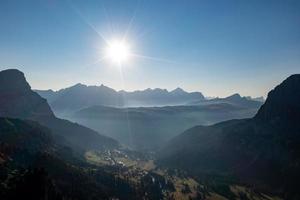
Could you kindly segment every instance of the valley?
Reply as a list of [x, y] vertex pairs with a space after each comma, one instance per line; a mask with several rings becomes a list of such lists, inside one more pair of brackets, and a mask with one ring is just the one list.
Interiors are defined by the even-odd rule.
[[[195, 200], [272, 200], [297, 199], [298, 192], [294, 185], [298, 176], [298, 131], [299, 107], [297, 103], [299, 99], [300, 75], [292, 75], [270, 92], [265, 103], [258, 109], [261, 103], [236, 95], [227, 98], [201, 101], [194, 105], [154, 107], [136, 107], [124, 108], [101, 106], [97, 105], [74, 112], [69, 120], [58, 118], [46, 101], [30, 88], [23, 73], [17, 70], [0, 71], [0, 195], [8, 199], [19, 198], [28, 191], [38, 190], [33, 195], [45, 195], [51, 199], [59, 200], [68, 199], [100, 199]], [[121, 134], [135, 143], [127, 143], [117, 134]], [[282, 105], [282, 94], [287, 97]], [[123, 134], [130, 128], [129, 135]], [[81, 119], [80, 124], [73, 119]]]
[[196, 179], [188, 175], [188, 173], [181, 170], [170, 169], [156, 166], [154, 159], [155, 158], [154, 154], [143, 154], [120, 149], [122, 150], [116, 150], [101, 152], [87, 152], [85, 155], [86, 160], [91, 163], [100, 166], [107, 166], [116, 167], [119, 172], [115, 176], [125, 180], [136, 187], [147, 187], [151, 189], [149, 194], [145, 194], [145, 198], [154, 199], [166, 199], [170, 200], [174, 199], [187, 200], [229, 200], [233, 199], [240, 200], [282, 200], [281, 198], [264, 194], [254, 190], [249, 187], [227, 183], [213, 183]]
[[238, 97], [238, 102], [221, 100], [215, 101], [211, 100], [205, 101], [198, 105], [165, 106], [161, 107], [132, 107], [124, 108], [101, 106], [94, 106], [82, 109], [73, 113], [61, 113], [56, 110], [56, 114], [62, 118], [84, 125], [105, 135], [113, 138], [117, 140], [122, 144], [129, 148], [142, 151], [152, 151], [159, 148], [172, 138], [178, 135], [187, 129], [197, 125], [209, 125], [231, 119], [240, 119], [253, 117], [262, 103], [243, 99], [242, 97]]

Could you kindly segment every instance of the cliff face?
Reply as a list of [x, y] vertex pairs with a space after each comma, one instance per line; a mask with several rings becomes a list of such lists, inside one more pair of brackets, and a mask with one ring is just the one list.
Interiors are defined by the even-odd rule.
[[30, 86], [27, 82], [25, 78], [23, 73], [15, 69], [11, 69], [0, 72], [0, 116], [28, 119], [35, 119], [41, 117], [54, 117], [54, 115], [46, 100], [42, 98], [36, 93], [31, 90]]
[[255, 120], [266, 122], [276, 125], [278, 124], [290, 124], [294, 126], [299, 126], [300, 116], [300, 87], [299, 89], [300, 81], [300, 74], [296, 74], [291, 76], [284, 81], [274, 89], [268, 93], [268, 97], [264, 105], [260, 109], [256, 115]]

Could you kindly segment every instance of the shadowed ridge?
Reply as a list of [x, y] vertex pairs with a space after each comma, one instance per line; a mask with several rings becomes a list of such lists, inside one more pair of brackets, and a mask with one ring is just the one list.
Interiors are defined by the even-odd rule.
[[24, 73], [16, 69], [9, 69], [1, 71], [0, 76], [0, 92], [9, 91], [22, 91], [26, 92], [30, 91], [31, 87], [30, 86], [26, 81], [24, 74]]
[[264, 122], [269, 122], [274, 124], [279, 123], [284, 123], [288, 122], [289, 123], [298, 124], [300, 120], [300, 87], [299, 89], [300, 83], [300, 74], [294, 74], [289, 77], [276, 87], [268, 93], [268, 97], [255, 116], [254, 119]]
[[26, 80], [24, 74], [20, 71], [16, 69], [9, 69], [0, 72], [0, 116], [10, 117], [15, 118], [30, 118], [32, 119], [42, 117], [55, 117], [50, 107], [45, 99], [40, 97], [37, 93], [32, 91], [30, 86]]

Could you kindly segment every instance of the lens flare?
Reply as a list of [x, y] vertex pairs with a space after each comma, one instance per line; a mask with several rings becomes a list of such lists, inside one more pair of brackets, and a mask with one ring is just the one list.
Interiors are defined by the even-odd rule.
[[130, 56], [130, 50], [129, 46], [126, 42], [122, 41], [115, 40], [113, 41], [108, 43], [107, 49], [106, 50], [106, 54], [107, 58], [111, 60], [112, 62], [120, 64], [125, 62], [128, 61], [128, 60]]

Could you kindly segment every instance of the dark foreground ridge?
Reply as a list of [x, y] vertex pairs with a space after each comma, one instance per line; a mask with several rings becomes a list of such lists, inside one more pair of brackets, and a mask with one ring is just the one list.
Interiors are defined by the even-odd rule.
[[160, 151], [158, 163], [165, 166], [176, 168], [181, 168], [198, 177], [208, 177], [215, 179], [229, 180], [254, 185], [263, 190], [279, 194], [287, 199], [299, 199], [300, 195], [297, 185], [300, 177], [300, 169], [299, 165], [300, 157], [300, 127], [299, 123], [300, 119], [300, 75], [296, 74], [289, 77], [268, 94], [268, 98], [255, 117], [251, 119], [225, 121], [212, 126], [197, 126], [186, 131], [177, 137], [170, 141], [168, 145]]

